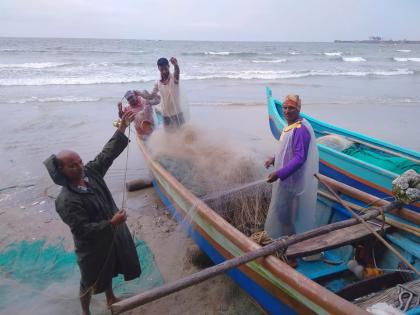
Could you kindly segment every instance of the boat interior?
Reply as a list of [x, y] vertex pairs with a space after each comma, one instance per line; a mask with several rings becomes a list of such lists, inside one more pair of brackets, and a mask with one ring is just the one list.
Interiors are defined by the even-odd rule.
[[[416, 154], [407, 153], [399, 151], [391, 147], [388, 147], [381, 143], [375, 143], [376, 141], [362, 138], [356, 133], [332, 126], [319, 121], [305, 114], [302, 114], [313, 126], [317, 142], [331, 149], [335, 150], [359, 160], [376, 166], [399, 175], [410, 169], [415, 170], [418, 174], [420, 171], [420, 157]], [[276, 109], [283, 120], [282, 108], [282, 103], [275, 99]]]

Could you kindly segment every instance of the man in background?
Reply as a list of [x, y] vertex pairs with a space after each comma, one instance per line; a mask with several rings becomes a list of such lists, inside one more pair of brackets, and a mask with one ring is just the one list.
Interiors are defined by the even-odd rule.
[[157, 63], [161, 78], [156, 83], [151, 93], [135, 91], [136, 94], [148, 100], [153, 99], [159, 93], [161, 97], [161, 112], [164, 126], [166, 130], [172, 130], [178, 128], [185, 123], [186, 117], [185, 109], [182, 108], [180, 96], [180, 89], [179, 85], [180, 81], [180, 69], [176, 58], [172, 57], [170, 61], [174, 68], [173, 75], [170, 71], [169, 62], [166, 58], [160, 58]]

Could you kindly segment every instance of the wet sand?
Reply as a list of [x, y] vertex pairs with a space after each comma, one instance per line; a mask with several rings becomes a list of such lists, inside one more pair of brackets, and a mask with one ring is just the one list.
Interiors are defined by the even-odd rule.
[[[128, 218], [127, 223], [133, 235], [145, 241], [154, 255], [155, 261], [163, 277], [165, 282], [170, 282], [191, 274], [201, 269], [193, 264], [192, 257], [198, 253], [199, 249], [178, 225], [157, 196], [153, 188], [140, 191], [129, 193], [126, 206], [128, 211]], [[202, 283], [136, 309], [127, 314], [246, 314], [263, 314], [262, 310], [226, 275], [222, 275]], [[30, 241], [45, 239], [52, 243], [61, 238], [68, 250], [73, 250], [72, 238], [69, 230], [54, 211], [53, 198], [48, 198], [45, 203], [33, 205], [30, 211], [38, 212], [37, 216], [24, 211], [18, 212], [9, 209], [2, 213], [0, 227], [6, 237], [1, 240], [1, 246], [23, 239]], [[64, 306], [68, 309], [63, 311], [78, 315], [79, 304], [77, 294], [78, 286], [67, 289], [68, 296], [63, 296], [62, 292], [58, 292], [57, 299], [63, 298], [70, 299]], [[103, 294], [94, 297], [92, 304], [93, 314], [107, 314]], [[113, 194], [116, 199], [121, 198], [121, 194]]]

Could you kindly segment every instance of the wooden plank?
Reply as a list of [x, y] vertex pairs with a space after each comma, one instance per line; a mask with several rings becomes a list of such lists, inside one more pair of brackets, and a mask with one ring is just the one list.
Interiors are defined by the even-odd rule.
[[[353, 243], [373, 234], [362, 224], [355, 225], [338, 230], [332, 231], [326, 234], [322, 235], [291, 245], [287, 250], [286, 254], [288, 258], [302, 257], [339, 247]], [[377, 231], [381, 231], [381, 223], [377, 219], [376, 221], [366, 221]], [[390, 227], [387, 223], [384, 227], [386, 230]]]

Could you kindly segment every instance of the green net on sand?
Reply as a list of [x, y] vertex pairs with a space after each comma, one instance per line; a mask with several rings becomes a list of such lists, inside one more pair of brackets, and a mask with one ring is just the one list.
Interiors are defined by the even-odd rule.
[[[80, 310], [78, 298], [80, 275], [76, 260], [76, 254], [72, 251], [66, 251], [62, 243], [48, 244], [43, 240], [38, 240], [33, 242], [23, 241], [12, 243], [1, 250], [0, 255], [0, 308], [0, 314], [58, 314], [78, 314]], [[164, 280], [154, 260], [153, 254], [146, 244], [140, 240], [135, 240], [138, 255], [140, 259], [142, 271], [141, 277], [125, 283], [122, 276], [113, 279], [114, 290], [118, 296], [127, 296], [146, 291], [152, 288], [163, 284]], [[100, 302], [95, 313], [106, 311], [106, 307]], [[96, 304], [92, 303], [93, 312]]]

